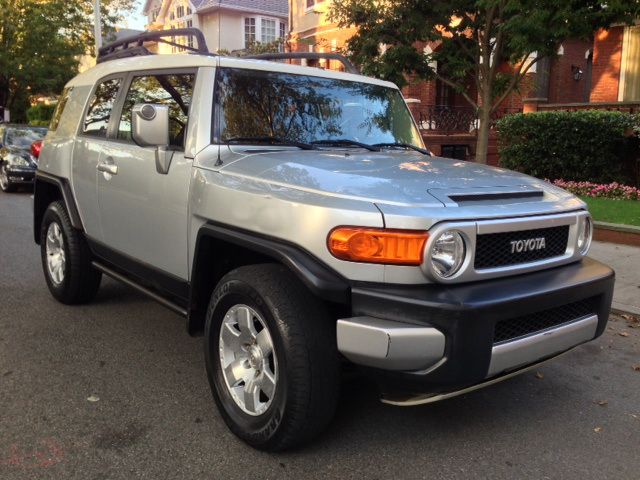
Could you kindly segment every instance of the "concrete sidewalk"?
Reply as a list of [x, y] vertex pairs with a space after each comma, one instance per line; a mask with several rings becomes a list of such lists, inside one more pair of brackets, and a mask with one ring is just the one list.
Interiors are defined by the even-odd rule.
[[616, 273], [616, 282], [613, 303], [613, 308], [622, 311], [640, 315], [640, 247], [636, 247], [613, 243], [597, 242], [593, 241], [589, 256], [612, 267]]

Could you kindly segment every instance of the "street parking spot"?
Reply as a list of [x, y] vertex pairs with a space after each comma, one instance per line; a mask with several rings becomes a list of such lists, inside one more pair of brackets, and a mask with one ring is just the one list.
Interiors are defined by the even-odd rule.
[[336, 418], [330, 429], [310, 445], [281, 455], [254, 451], [231, 434], [216, 410], [205, 375], [201, 338], [189, 338], [182, 319], [127, 287], [106, 279], [94, 304], [72, 307], [61, 305], [49, 295], [41, 270], [39, 248], [33, 243], [30, 193], [0, 194], [0, 479], [229, 479], [298, 478], [346, 479], [523, 478], [640, 479], [640, 324], [632, 317], [613, 316], [604, 336], [537, 369], [489, 388], [436, 404], [407, 408], [381, 405], [374, 386], [362, 378], [346, 376]]

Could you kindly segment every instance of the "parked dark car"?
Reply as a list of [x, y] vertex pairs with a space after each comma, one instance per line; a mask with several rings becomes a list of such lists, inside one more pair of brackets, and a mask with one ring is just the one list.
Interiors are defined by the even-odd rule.
[[42, 127], [34, 127], [18, 125], [0, 125], [0, 188], [5, 192], [9, 192], [19, 185], [32, 185], [37, 167], [37, 159], [33, 154], [31, 148], [33, 143], [42, 139], [47, 134], [47, 129]]

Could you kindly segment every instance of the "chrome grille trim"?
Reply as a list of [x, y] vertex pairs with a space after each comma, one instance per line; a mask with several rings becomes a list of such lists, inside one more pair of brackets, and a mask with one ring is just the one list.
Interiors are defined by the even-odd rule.
[[[432, 280], [439, 283], [460, 283], [501, 277], [540, 270], [574, 262], [580, 260], [582, 256], [576, 246], [579, 226], [584, 218], [590, 216], [587, 211], [582, 210], [566, 213], [540, 216], [490, 220], [445, 222], [437, 224], [429, 230], [430, 237], [425, 247], [424, 260], [421, 267], [424, 273]], [[477, 235], [484, 234], [521, 231], [548, 228], [569, 225], [569, 233], [566, 251], [562, 255], [526, 263], [515, 264], [493, 268], [486, 268], [478, 270], [474, 269]], [[432, 271], [429, 260], [430, 251], [438, 235], [449, 229], [454, 229], [462, 233], [468, 254], [459, 272], [450, 278], [442, 279]]]

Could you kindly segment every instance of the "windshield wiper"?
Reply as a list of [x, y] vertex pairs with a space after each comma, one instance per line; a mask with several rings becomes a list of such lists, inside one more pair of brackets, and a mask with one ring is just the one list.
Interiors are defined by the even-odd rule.
[[339, 146], [355, 146], [366, 149], [370, 151], [379, 151], [379, 149], [375, 146], [353, 140], [347, 139], [336, 139], [334, 140], [328, 139], [324, 140], [318, 140], [310, 142], [312, 145]]
[[431, 155], [431, 153], [427, 150], [408, 143], [397, 142], [395, 143], [380, 143], [372, 145], [372, 146], [380, 148], [391, 147], [396, 147], [414, 150], [421, 153], [425, 155]]
[[226, 140], [227, 145], [234, 143], [236, 144], [248, 142], [255, 143], [265, 143], [273, 145], [293, 146], [305, 150], [314, 150], [315, 148], [312, 144], [294, 141], [281, 138], [273, 136], [258, 136], [254, 137], [236, 137]]

